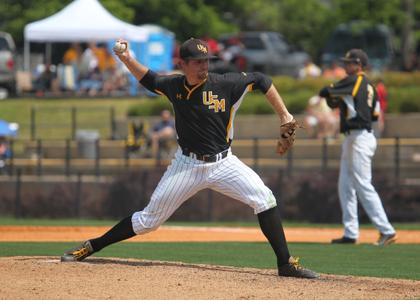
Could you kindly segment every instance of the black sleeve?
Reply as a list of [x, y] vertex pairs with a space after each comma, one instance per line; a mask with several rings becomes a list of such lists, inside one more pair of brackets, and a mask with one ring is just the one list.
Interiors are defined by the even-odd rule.
[[139, 82], [146, 88], [150, 91], [159, 94], [167, 96], [168, 94], [169, 84], [172, 77], [170, 76], [160, 75], [149, 69], [147, 73], [144, 76]]
[[272, 84], [272, 80], [264, 74], [259, 72], [247, 73], [244, 72], [240, 73], [232, 73], [230, 77], [235, 80], [233, 91], [234, 98], [237, 100], [243, 95], [245, 91], [250, 91], [258, 89], [265, 94], [268, 90]]
[[341, 100], [343, 96], [347, 95], [351, 95], [354, 87], [355, 81], [355, 77], [353, 76], [349, 76], [338, 82], [325, 87], [320, 90], [319, 95], [320, 96], [326, 99], [327, 103], [329, 107], [334, 108], [338, 107]]
[[253, 77], [253, 83], [254, 83], [252, 87], [253, 90], [258, 89], [265, 94], [271, 86], [272, 82], [271, 78], [264, 74], [259, 72], [255, 72], [253, 73], [249, 73], [249, 75], [247, 76]]
[[330, 97], [335, 97], [340, 96], [351, 95], [357, 78], [356, 76], [349, 76], [338, 82], [327, 87], [328, 92]]
[[325, 98], [326, 100], [327, 105], [331, 108], [335, 108], [338, 107], [340, 101], [338, 97], [333, 98], [331, 97], [329, 87], [325, 86], [327, 87], [322, 88], [319, 93], [319, 96]]

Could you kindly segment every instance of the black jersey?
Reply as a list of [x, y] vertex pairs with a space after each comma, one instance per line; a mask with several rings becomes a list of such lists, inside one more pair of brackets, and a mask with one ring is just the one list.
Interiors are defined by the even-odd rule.
[[178, 142], [181, 148], [202, 155], [213, 155], [228, 149], [233, 138], [233, 122], [236, 112], [248, 90], [259, 89], [265, 94], [271, 85], [271, 79], [259, 72], [251, 73], [231, 73], [221, 74], [209, 73], [207, 78], [202, 82], [194, 86], [188, 86], [184, 75], [159, 75], [149, 70], [140, 82], [144, 86], [151, 91], [166, 96], [172, 104], [175, 112], [175, 125], [178, 137]]
[[376, 90], [363, 73], [358, 74], [349, 76], [338, 82], [328, 87], [321, 90], [320, 96], [326, 97], [328, 105], [331, 107], [339, 107], [340, 111], [340, 131], [344, 133], [354, 129], [366, 129], [370, 131], [372, 128], [372, 121], [377, 120], [378, 105]]

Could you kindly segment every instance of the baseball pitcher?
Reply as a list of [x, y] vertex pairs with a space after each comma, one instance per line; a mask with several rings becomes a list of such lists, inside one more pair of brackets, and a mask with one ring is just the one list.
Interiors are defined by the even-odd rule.
[[278, 275], [305, 278], [317, 278], [318, 274], [301, 266], [289, 253], [276, 200], [271, 191], [254, 171], [233, 155], [230, 147], [234, 136], [234, 117], [247, 92], [257, 89], [263, 92], [278, 114], [280, 123], [280, 134], [277, 151], [283, 155], [292, 145], [298, 125], [285, 106], [283, 101], [270, 79], [262, 73], [238, 73], [216, 74], [208, 72], [210, 55], [207, 44], [199, 39], [191, 38], [182, 44], [180, 51], [180, 67], [184, 75], [159, 75], [138, 62], [129, 54], [127, 41], [120, 40], [114, 50], [116, 54], [143, 86], [151, 91], [166, 96], [171, 103], [175, 114], [175, 124], [179, 146], [175, 155], [151, 197], [149, 204], [143, 209], [124, 219], [101, 237], [86, 241], [76, 248], [65, 253], [62, 257], [62, 261], [79, 261], [113, 243], [155, 230], [171, 216], [180, 205], [200, 190], [209, 188], [229, 196], [251, 207], [258, 218], [261, 229], [271, 245], [277, 257]]

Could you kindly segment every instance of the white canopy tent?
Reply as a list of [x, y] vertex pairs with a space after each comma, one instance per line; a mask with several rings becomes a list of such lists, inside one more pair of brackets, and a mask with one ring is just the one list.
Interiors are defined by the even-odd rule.
[[29, 69], [30, 63], [29, 59], [30, 55], [30, 42], [45, 42], [49, 44], [52, 42], [83, 42], [92, 41], [103, 42], [119, 38], [123, 38], [133, 41], [144, 41], [148, 39], [148, 27], [139, 27], [119, 20], [110, 13], [100, 4], [98, 0], [75, 0], [56, 14], [46, 18], [26, 25], [24, 31], [24, 67], [27, 72]]

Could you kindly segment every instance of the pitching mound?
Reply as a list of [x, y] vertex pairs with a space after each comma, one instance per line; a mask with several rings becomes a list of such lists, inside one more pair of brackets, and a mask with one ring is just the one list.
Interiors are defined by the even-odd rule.
[[275, 270], [265, 270], [179, 263], [128, 259], [100, 258], [88, 258], [85, 262], [73, 263], [61, 263], [57, 257], [9, 257], [0, 259], [0, 294], [9, 299], [166, 299], [314, 299], [414, 299], [420, 297], [420, 281], [371, 278], [365, 277], [322, 275], [320, 279], [312, 280], [277, 277]]

